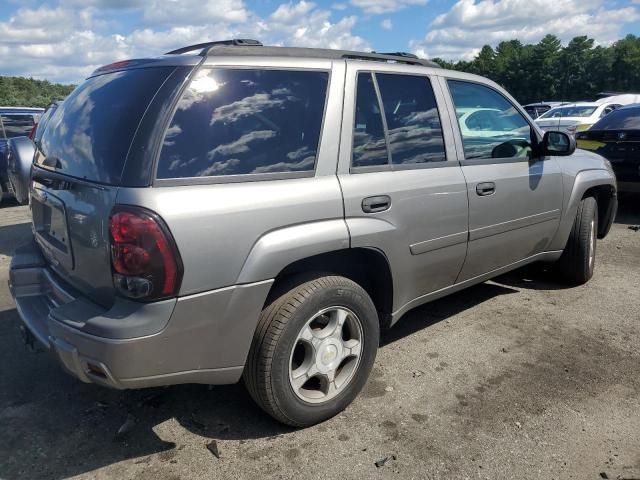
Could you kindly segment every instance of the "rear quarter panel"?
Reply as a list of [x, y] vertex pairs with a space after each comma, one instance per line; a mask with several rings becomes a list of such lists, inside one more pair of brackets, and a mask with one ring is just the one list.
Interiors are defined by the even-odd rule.
[[[241, 283], [247, 283], [272, 278], [289, 263], [309, 251], [300, 247], [302, 238], [309, 242], [315, 242], [316, 238], [309, 238], [309, 233], [318, 230], [314, 225], [318, 221], [331, 228], [332, 237], [322, 238], [322, 248], [335, 249], [348, 246], [348, 233], [342, 215], [342, 200], [336, 176], [226, 184], [137, 189], [121, 189], [116, 203], [144, 206], [159, 214], [167, 224], [174, 237], [182, 258], [184, 273], [180, 295], [187, 295]], [[261, 266], [259, 260], [265, 260], [273, 251], [277, 256], [278, 261], [270, 261], [268, 267]], [[254, 247], [259, 248], [248, 263], [251, 268], [241, 273]], [[324, 223], [332, 219], [338, 222]], [[293, 243], [299, 246], [289, 248]], [[288, 228], [285, 232], [274, 233]]]

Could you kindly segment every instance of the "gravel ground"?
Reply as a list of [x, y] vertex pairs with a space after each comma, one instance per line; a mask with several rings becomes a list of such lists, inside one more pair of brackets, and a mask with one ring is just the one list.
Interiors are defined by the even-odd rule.
[[[640, 233], [628, 227], [640, 224], [640, 198], [628, 198], [608, 238], [598, 243], [596, 274], [588, 285], [568, 289], [537, 267], [520, 270], [414, 310], [383, 337], [372, 378], [358, 399], [342, 415], [315, 427], [296, 431], [277, 424], [255, 407], [241, 385], [210, 387], [197, 385], [119, 392], [81, 383], [66, 375], [46, 354], [26, 352], [18, 333], [18, 317], [6, 285], [10, 255], [16, 245], [30, 234], [27, 208], [9, 205], [0, 209], [0, 479], [66, 478], [169, 479], [318, 478], [539, 479], [640, 479]], [[221, 457], [217, 458], [205, 447], [215, 439]], [[130, 432], [118, 437], [117, 431], [129, 419]], [[374, 462], [390, 457], [386, 464], [377, 468]]]

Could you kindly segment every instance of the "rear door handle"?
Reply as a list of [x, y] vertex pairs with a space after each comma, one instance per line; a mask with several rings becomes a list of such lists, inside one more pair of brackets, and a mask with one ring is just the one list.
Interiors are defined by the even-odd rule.
[[362, 201], [362, 208], [363, 212], [368, 213], [375, 213], [384, 211], [389, 209], [391, 205], [391, 200], [389, 196], [385, 195], [381, 195], [364, 198]]
[[495, 191], [496, 187], [494, 182], [483, 182], [476, 185], [476, 191], [477, 195], [482, 196], [486, 196], [491, 195], [496, 192]]

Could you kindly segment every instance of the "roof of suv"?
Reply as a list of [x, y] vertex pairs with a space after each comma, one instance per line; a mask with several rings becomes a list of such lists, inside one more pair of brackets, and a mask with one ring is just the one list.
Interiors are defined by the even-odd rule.
[[363, 60], [424, 66], [434, 68], [440, 68], [437, 63], [424, 59], [419, 58], [415, 55], [404, 52], [398, 52], [384, 53], [297, 47], [264, 46], [256, 40], [240, 39], [201, 43], [184, 47], [168, 52], [163, 56], [151, 59], [137, 59], [114, 63], [99, 68], [90, 75], [92, 76], [110, 71], [152, 63], [193, 63], [193, 59], [215, 56], [223, 57], [236, 56], [270, 56], [298, 58], [341, 59]]

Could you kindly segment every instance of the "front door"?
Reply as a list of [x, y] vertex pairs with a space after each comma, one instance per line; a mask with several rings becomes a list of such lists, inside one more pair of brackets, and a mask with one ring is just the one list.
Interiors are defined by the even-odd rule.
[[345, 216], [351, 237], [351, 247], [377, 248], [386, 255], [391, 266], [394, 284], [394, 313], [423, 295], [453, 284], [461, 269], [466, 252], [468, 217], [468, 206], [465, 181], [455, 154], [450, 118], [444, 104], [442, 93], [433, 78], [417, 67], [413, 73], [402, 74], [385, 70], [385, 66], [380, 66], [380, 71], [372, 72], [354, 63], [347, 68], [346, 92], [338, 176], [344, 196]]
[[563, 198], [562, 177], [557, 157], [536, 157], [531, 150], [537, 134], [526, 118], [507, 97], [489, 86], [464, 80], [449, 79], [442, 85], [449, 90], [456, 113], [460, 138], [459, 157], [467, 183], [469, 204], [469, 242], [467, 258], [458, 281], [464, 281], [533, 256], [545, 250], [556, 232], [559, 222]]

